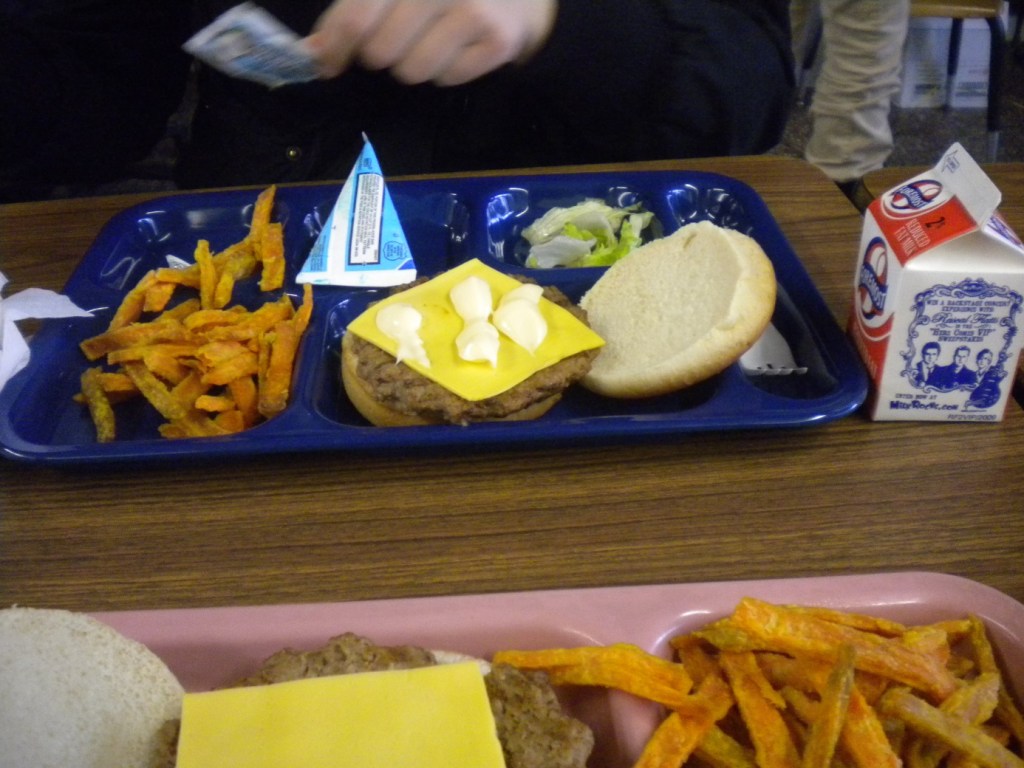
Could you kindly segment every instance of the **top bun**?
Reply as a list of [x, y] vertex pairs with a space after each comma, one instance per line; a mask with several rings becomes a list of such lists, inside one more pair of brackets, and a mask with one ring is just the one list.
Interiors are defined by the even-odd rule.
[[612, 265], [581, 299], [580, 306], [587, 312], [590, 325], [606, 342], [583, 383], [588, 389], [605, 396], [627, 398], [655, 396], [690, 386], [723, 371], [755, 343], [771, 320], [776, 300], [776, 280], [771, 262], [756, 241], [745, 235], [705, 221], [684, 226], [670, 235], [644, 245]]
[[157, 731], [165, 721], [180, 716], [183, 688], [162, 661], [145, 647], [89, 616], [66, 611], [15, 607], [0, 612], [0, 766], [107, 768], [149, 767], [156, 745]]

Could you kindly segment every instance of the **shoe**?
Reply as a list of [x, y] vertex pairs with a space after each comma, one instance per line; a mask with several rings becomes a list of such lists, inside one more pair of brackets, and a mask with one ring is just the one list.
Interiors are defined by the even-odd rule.
[[860, 178], [842, 182], [836, 182], [836, 185], [862, 214], [872, 200], [872, 197]]

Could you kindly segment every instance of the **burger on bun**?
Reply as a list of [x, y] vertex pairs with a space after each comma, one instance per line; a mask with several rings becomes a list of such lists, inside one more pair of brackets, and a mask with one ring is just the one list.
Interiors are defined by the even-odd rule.
[[[469, 749], [469, 756], [445, 764], [502, 765], [506, 768], [584, 768], [594, 745], [593, 733], [586, 725], [564, 714], [545, 674], [487, 662], [457, 653], [429, 650], [416, 646], [380, 646], [359, 635], [345, 632], [315, 651], [282, 650], [267, 659], [257, 671], [222, 690], [187, 695], [182, 718], [169, 723], [162, 732], [163, 749], [153, 768], [181, 768], [183, 760], [194, 766], [199, 752], [208, 764], [253, 753], [245, 765], [268, 765], [265, 755], [279, 748], [287, 748], [294, 762], [329, 758], [332, 765], [435, 763], [439, 753]], [[472, 688], [476, 698], [469, 707], [461, 694], [449, 703], [447, 685]], [[330, 686], [351, 685], [346, 698], [330, 698]], [[252, 712], [270, 726], [252, 729]], [[374, 760], [361, 761], [359, 753], [368, 749]], [[288, 701], [299, 709], [285, 709]]]
[[555, 287], [530, 284], [471, 260], [430, 280], [422, 280], [376, 303], [349, 324], [341, 343], [341, 378], [347, 396], [359, 413], [376, 426], [399, 426], [538, 419], [558, 402], [565, 390], [585, 377], [604, 342], [587, 325], [586, 313]]
[[[584, 768], [595, 744], [591, 728], [565, 713], [545, 673], [496, 664], [463, 654], [408, 645], [382, 646], [354, 633], [339, 634], [320, 648], [308, 651], [282, 649], [245, 677], [216, 690], [185, 693], [172, 671], [150, 649], [83, 613], [14, 607], [0, 613], [0, 766], [15, 768], [207, 768], [211, 765], [240, 764], [256, 767], [296, 764], [329, 751], [332, 765], [367, 765], [394, 758], [390, 764], [469, 764], [507, 768]], [[361, 757], [360, 750], [371, 750], [372, 760]], [[253, 721], [266, 727], [245, 730]]]

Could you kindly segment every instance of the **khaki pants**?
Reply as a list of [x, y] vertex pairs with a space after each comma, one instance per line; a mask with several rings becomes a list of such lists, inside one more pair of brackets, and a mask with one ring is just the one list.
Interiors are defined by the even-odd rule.
[[889, 120], [891, 102], [900, 85], [902, 55], [909, 20], [909, 0], [792, 0], [791, 13], [796, 61], [800, 63], [813, 35], [819, 12], [821, 34], [819, 50], [820, 69], [816, 81], [810, 111], [812, 119], [811, 133], [805, 148], [805, 158], [837, 182], [853, 181], [882, 166], [893, 150], [893, 138]]

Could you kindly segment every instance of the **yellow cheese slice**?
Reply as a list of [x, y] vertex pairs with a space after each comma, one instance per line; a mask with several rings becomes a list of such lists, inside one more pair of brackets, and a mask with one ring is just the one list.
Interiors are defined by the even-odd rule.
[[503, 768], [504, 761], [479, 664], [472, 661], [406, 670], [364, 673], [307, 679], [270, 685], [185, 694], [176, 762], [179, 768], [393, 768], [397, 766]]
[[385, 305], [401, 302], [411, 305], [423, 315], [420, 332], [430, 363], [429, 368], [412, 360], [403, 361], [410, 367], [465, 399], [475, 401], [498, 395], [543, 369], [577, 353], [604, 345], [601, 337], [565, 309], [546, 299], [541, 299], [540, 308], [548, 327], [547, 336], [533, 354], [501, 334], [497, 368], [486, 362], [467, 362], [458, 356], [455, 340], [464, 327], [464, 321], [456, 312], [449, 296], [451, 288], [471, 276], [478, 276], [490, 284], [495, 307], [504, 294], [521, 285], [519, 281], [473, 259], [429, 281], [387, 298], [372, 306], [348, 325], [348, 330], [395, 356], [398, 343], [377, 329], [376, 314]]

